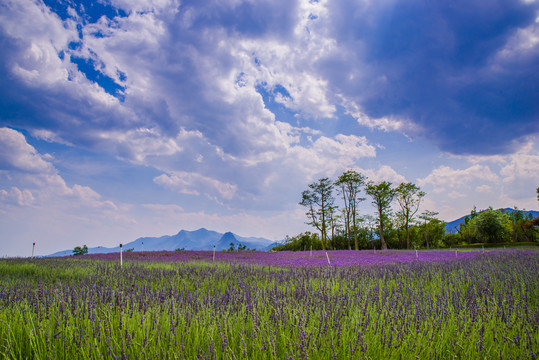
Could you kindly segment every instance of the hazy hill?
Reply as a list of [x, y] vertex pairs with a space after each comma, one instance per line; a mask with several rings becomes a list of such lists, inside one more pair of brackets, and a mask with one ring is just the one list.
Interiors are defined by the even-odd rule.
[[[134, 249], [134, 251], [150, 251], [183, 249], [188, 250], [213, 250], [214, 246], [218, 250], [228, 249], [232, 242], [236, 248], [239, 245], [244, 245], [249, 249], [265, 250], [271, 247], [274, 242], [265, 238], [253, 237], [242, 237], [230, 232], [224, 234], [202, 228], [195, 231], [182, 230], [175, 235], [167, 235], [159, 237], [142, 237], [123, 245], [123, 250]], [[99, 247], [89, 248], [89, 254], [119, 252], [119, 244], [118, 246], [109, 248], [105, 247]], [[72, 255], [73, 248], [52, 254], [48, 256], [63, 256]]]

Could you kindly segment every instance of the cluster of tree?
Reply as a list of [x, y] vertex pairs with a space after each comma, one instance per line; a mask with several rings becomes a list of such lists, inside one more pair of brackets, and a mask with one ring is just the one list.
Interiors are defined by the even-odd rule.
[[83, 247], [77, 246], [75, 247], [73, 251], [73, 255], [76, 256], [83, 255], [88, 253], [88, 247], [85, 245], [81, 246]]
[[[385, 181], [378, 183], [368, 181], [367, 177], [353, 170], [345, 171], [335, 182], [327, 178], [323, 178], [309, 185], [309, 189], [303, 192], [300, 204], [307, 208], [308, 223], [320, 231], [320, 238], [322, 249], [340, 247], [337, 243], [342, 243], [344, 237], [344, 246], [351, 249], [352, 240], [356, 251], [366, 245], [370, 247], [372, 242], [375, 228], [382, 249], [388, 249], [389, 234], [396, 226], [405, 233], [405, 247], [409, 249], [412, 245], [411, 228], [416, 222], [416, 217], [421, 201], [425, 194], [418, 186], [412, 183], [402, 183], [396, 187], [392, 187], [392, 183]], [[362, 216], [358, 213], [359, 203], [367, 199], [359, 196], [363, 190], [370, 197], [376, 209], [376, 223], [372, 217]], [[396, 200], [400, 209], [394, 214], [390, 205]], [[335, 192], [342, 201], [342, 207], [334, 205], [336, 201]], [[432, 214], [427, 212], [422, 215], [425, 219]]]
[[465, 219], [464, 224], [460, 225], [457, 235], [459, 243], [498, 243], [521, 242], [536, 242], [539, 238], [539, 231], [533, 226], [527, 225], [534, 220], [528, 212], [528, 215], [524, 212], [515, 208], [512, 212], [504, 212], [490, 208], [487, 210], [479, 212], [474, 208], [469, 215]]
[[236, 246], [232, 241], [229, 245], [230, 245], [228, 249], [222, 251], [232, 252], [237, 251], [235, 252], [242, 251], [253, 251], [256, 249], [250, 249], [244, 244], [237, 244], [237, 247]]
[[[456, 234], [446, 232], [445, 223], [437, 218], [438, 213], [428, 210], [418, 214], [420, 206], [425, 194], [417, 185], [408, 182], [393, 186], [390, 182], [384, 181], [377, 183], [368, 181], [367, 177], [353, 170], [345, 172], [334, 181], [324, 177], [309, 185], [307, 190], [303, 191], [300, 205], [307, 207], [308, 224], [317, 229], [318, 233], [307, 232], [291, 238], [287, 238], [284, 244], [278, 246], [273, 250], [307, 250], [346, 249], [389, 248], [423, 248], [456, 246], [460, 244], [531, 241], [538, 241], [537, 230], [530, 219], [526, 219], [524, 213], [516, 210], [510, 214], [491, 209], [479, 213], [474, 209]], [[366, 194], [371, 200], [376, 212], [376, 217], [359, 214], [359, 204], [367, 199], [361, 193]], [[539, 201], [539, 187], [537, 191]]]

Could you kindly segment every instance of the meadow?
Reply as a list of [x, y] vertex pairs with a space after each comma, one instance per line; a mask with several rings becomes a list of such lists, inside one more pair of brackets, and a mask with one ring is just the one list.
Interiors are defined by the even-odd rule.
[[181, 252], [123, 253], [123, 268], [117, 254], [91, 255], [64, 258], [0, 259], [0, 357], [8, 359], [398, 359], [474, 358], [479, 359], [537, 359], [539, 349], [539, 252], [531, 248], [484, 251], [329, 251], [330, 266], [324, 252], [263, 252], [215, 253], [189, 251]]

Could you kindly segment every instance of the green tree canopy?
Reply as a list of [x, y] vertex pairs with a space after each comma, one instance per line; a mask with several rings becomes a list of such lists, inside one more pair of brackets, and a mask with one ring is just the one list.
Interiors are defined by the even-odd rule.
[[333, 196], [333, 191], [334, 183], [327, 178], [323, 178], [309, 185], [309, 189], [304, 191], [302, 194], [302, 199], [299, 204], [308, 208], [307, 215], [311, 220], [308, 224], [314, 226], [320, 231], [323, 250], [326, 250], [327, 232], [328, 226], [331, 226], [331, 222], [333, 218], [333, 213], [335, 209], [333, 206], [335, 199]]
[[88, 253], [88, 247], [85, 245], [83, 245], [83, 247], [78, 246], [74, 248], [73, 253], [74, 257], [75, 256], [83, 255]]
[[367, 183], [366, 192], [372, 199], [372, 204], [376, 207], [378, 216], [379, 227], [381, 246], [382, 250], [386, 250], [387, 246], [386, 242], [384, 238], [384, 226], [387, 221], [388, 217], [388, 213], [392, 202], [396, 194], [396, 190], [391, 187], [392, 183], [384, 181], [382, 183], [376, 184], [372, 182]]
[[497, 210], [490, 209], [480, 212], [474, 220], [478, 236], [485, 242], [491, 243], [504, 242], [509, 241], [512, 230], [512, 224], [511, 217], [507, 214]]
[[354, 237], [354, 244], [355, 250], [359, 250], [358, 237], [358, 230], [356, 225], [357, 219], [357, 207], [359, 203], [366, 199], [358, 197], [365, 182], [366, 177], [353, 170], [348, 170], [339, 177], [335, 184], [339, 187], [339, 192], [343, 198], [344, 208], [343, 212], [344, 218], [345, 232], [348, 240], [348, 244], [350, 248], [350, 239], [353, 232]]
[[406, 243], [407, 249], [410, 249], [410, 241], [409, 226], [413, 223], [415, 215], [418, 211], [422, 199], [425, 195], [425, 192], [421, 191], [419, 187], [412, 183], [408, 182], [409, 183], [402, 183], [395, 189], [396, 197], [398, 203], [400, 207], [399, 213], [403, 220], [404, 226], [406, 233]]

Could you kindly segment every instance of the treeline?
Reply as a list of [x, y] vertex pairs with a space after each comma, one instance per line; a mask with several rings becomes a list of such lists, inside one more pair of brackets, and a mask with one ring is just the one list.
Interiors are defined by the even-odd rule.
[[[456, 233], [447, 232], [445, 222], [437, 218], [438, 213], [429, 210], [419, 213], [419, 208], [426, 193], [413, 183], [402, 183], [396, 186], [386, 181], [376, 183], [368, 180], [367, 177], [353, 170], [345, 172], [335, 180], [323, 178], [309, 185], [307, 190], [303, 191], [300, 204], [307, 208], [308, 224], [315, 228], [316, 232], [306, 232], [285, 240], [283, 244], [273, 248], [277, 251], [284, 250], [298, 251], [336, 249], [403, 249], [438, 248], [478, 244], [491, 244], [516, 242], [539, 242], [539, 218], [532, 219], [522, 211], [515, 208], [514, 212], [506, 213], [491, 208], [479, 212], [474, 208], [459, 227]], [[370, 199], [375, 209], [375, 216], [359, 213], [359, 203]], [[539, 187], [537, 193], [539, 202]]]

